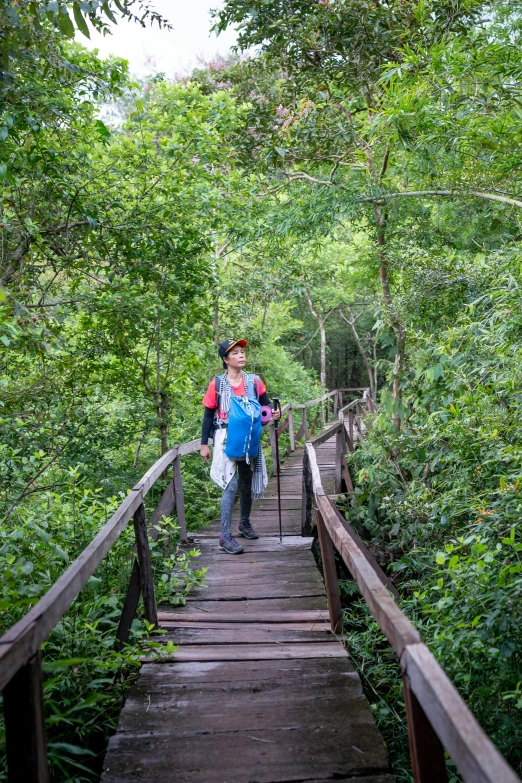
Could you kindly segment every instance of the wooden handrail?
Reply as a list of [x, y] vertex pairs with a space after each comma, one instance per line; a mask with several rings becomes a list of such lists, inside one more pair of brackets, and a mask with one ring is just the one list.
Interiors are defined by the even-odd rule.
[[[402, 670], [411, 759], [415, 783], [429, 783], [447, 780], [444, 747], [452, 758], [464, 780], [470, 783], [514, 783], [520, 780], [482, 729], [436, 659], [422, 642], [416, 629], [399, 607], [385, 585], [386, 578], [372, 559], [358, 536], [349, 534], [331, 500], [325, 495], [316, 456], [315, 447], [337, 433], [338, 438], [345, 434], [350, 439], [350, 428], [344, 429], [342, 408], [339, 422], [325, 431], [326, 438], [319, 437], [306, 443], [303, 459], [303, 529], [310, 522], [304, 508], [315, 509], [332, 630], [339, 632], [343, 624], [340, 609], [338, 579], [331, 553], [332, 543], [356, 582], [365, 601], [383, 633], [399, 657]], [[356, 420], [362, 412], [361, 405], [368, 411], [378, 410], [369, 395], [365, 393], [363, 401], [357, 401], [355, 423], [361, 438], [362, 429]]]
[[[198, 451], [202, 442], [197, 439], [175, 446], [165, 454], [143, 475], [98, 534], [28, 613], [9, 629], [0, 640], [0, 688], [4, 693], [9, 783], [16, 783], [23, 778], [25, 783], [43, 783], [48, 780], [40, 648], [131, 520], [133, 520], [136, 541], [129, 585], [118, 629], [116, 643], [120, 646], [128, 640], [130, 629], [141, 594], [143, 598], [146, 619], [155, 626], [158, 621], [148, 540], [158, 538], [157, 523], [176, 510], [182, 543], [187, 540], [187, 536], [181, 467], [181, 457]], [[285, 405], [282, 412], [288, 414], [279, 431], [289, 430], [290, 450], [295, 450], [295, 442], [303, 435], [308, 436], [307, 409], [326, 401], [326, 417], [321, 409], [321, 421], [330, 416], [330, 401], [333, 397], [333, 416], [337, 415], [343, 392], [337, 389], [306, 403]], [[144, 502], [148, 492], [171, 465], [173, 466], [172, 477], [147, 525]], [[302, 411], [302, 424], [296, 436], [294, 429], [293, 412], [296, 408]], [[25, 756], [20, 751], [20, 737], [34, 746], [34, 752]], [[312, 492], [319, 489], [320, 477], [316, 469], [312, 468]], [[28, 694], [28, 709], [19, 710], [19, 695]], [[333, 433], [342, 431], [339, 419], [327, 431]], [[324, 432], [314, 439], [315, 443], [324, 442]], [[274, 449], [274, 426], [270, 428], [271, 442]]]

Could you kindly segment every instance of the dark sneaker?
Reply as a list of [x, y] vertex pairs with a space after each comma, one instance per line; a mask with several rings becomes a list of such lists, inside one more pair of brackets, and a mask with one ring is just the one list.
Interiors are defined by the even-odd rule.
[[255, 531], [249, 522], [242, 522], [239, 524], [238, 531], [239, 535], [244, 537], [250, 540], [255, 540], [259, 538], [259, 535]]
[[229, 554], [240, 554], [244, 552], [243, 548], [231, 535], [227, 537], [219, 539], [219, 549]]

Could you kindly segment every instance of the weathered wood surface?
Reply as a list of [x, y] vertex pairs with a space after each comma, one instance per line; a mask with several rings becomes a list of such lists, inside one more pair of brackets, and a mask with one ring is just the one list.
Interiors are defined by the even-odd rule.
[[[241, 540], [246, 553], [232, 557], [218, 551], [219, 523], [214, 523], [193, 534], [191, 545], [201, 550], [198, 566], [208, 567], [206, 586], [191, 593], [185, 607], [161, 606], [158, 611], [159, 626], [166, 632], [161, 638], [180, 646], [174, 655], [159, 662], [145, 662], [121, 714], [118, 729], [110, 741], [104, 764], [103, 783], [151, 782], [230, 783], [336, 780], [355, 783], [391, 783], [385, 750], [346, 650], [331, 630], [324, 587], [311, 550], [312, 538], [301, 538], [302, 448], [288, 456], [281, 469], [283, 541], [279, 541], [275, 477], [270, 482], [265, 500], [255, 503], [250, 520], [261, 537], [256, 541]], [[329, 482], [334, 493], [335, 434], [316, 450], [323, 482]], [[239, 517], [235, 511], [233, 533]]]

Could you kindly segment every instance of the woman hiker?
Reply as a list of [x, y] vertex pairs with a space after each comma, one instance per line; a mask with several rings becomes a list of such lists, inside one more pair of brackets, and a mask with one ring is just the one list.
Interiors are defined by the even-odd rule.
[[[257, 376], [248, 375], [244, 370], [246, 359], [243, 348], [248, 344], [245, 340], [225, 340], [218, 348], [226, 373], [212, 380], [202, 401], [205, 408], [203, 421], [200, 454], [204, 461], [208, 462], [210, 455], [208, 444], [209, 437], [213, 437], [214, 444], [212, 465], [210, 474], [215, 483], [223, 489], [221, 504], [221, 531], [218, 548], [229, 554], [242, 554], [244, 550], [231, 534], [231, 522], [233, 506], [238, 486], [240, 490], [240, 512], [239, 535], [252, 540], [260, 538], [250, 523], [251, 500], [261, 498], [267, 483], [266, 467], [261, 447], [256, 458], [251, 460], [244, 459], [232, 460], [225, 453], [226, 430], [228, 422], [231, 395], [246, 397], [250, 389], [250, 394], [254, 393], [261, 406], [272, 406], [263, 381]], [[272, 417], [277, 421], [280, 417], [280, 411], [272, 411]]]

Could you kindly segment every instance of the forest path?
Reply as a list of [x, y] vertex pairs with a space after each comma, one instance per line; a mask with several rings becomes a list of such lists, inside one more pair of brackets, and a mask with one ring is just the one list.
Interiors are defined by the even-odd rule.
[[[392, 783], [384, 746], [361, 688], [360, 681], [341, 642], [331, 633], [324, 587], [311, 550], [313, 538], [301, 538], [302, 449], [288, 456], [281, 469], [283, 542], [279, 540], [276, 478], [270, 480], [265, 499], [254, 503], [251, 520], [261, 539], [242, 542], [246, 552], [240, 556], [227, 555], [218, 551], [219, 521], [193, 533], [193, 543], [201, 550], [200, 564], [207, 567], [206, 587], [191, 594], [185, 607], [160, 606], [160, 626], [168, 631], [162, 639], [181, 645], [170, 662], [145, 663], [122, 711], [116, 734], [111, 738], [104, 763], [103, 783], [127, 783], [132, 780], [153, 783], [280, 783], [288, 781], [316, 782], [330, 780], [358, 783]], [[325, 491], [333, 491], [335, 446], [334, 438], [316, 449]], [[234, 529], [238, 519], [238, 509], [234, 515]]]

